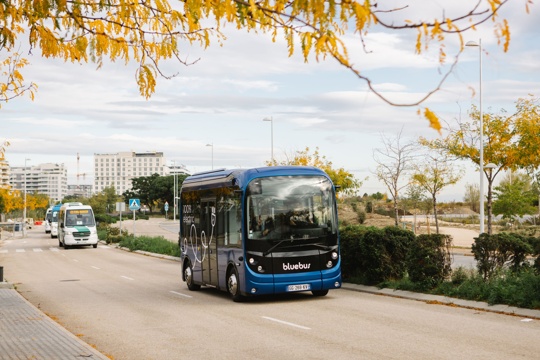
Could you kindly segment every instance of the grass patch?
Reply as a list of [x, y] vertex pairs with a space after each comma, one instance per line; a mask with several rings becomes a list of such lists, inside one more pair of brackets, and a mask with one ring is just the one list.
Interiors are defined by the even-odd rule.
[[119, 244], [122, 247], [128, 248], [131, 251], [141, 250], [153, 253], [167, 255], [171, 256], [180, 257], [180, 249], [178, 244], [171, 242], [163, 237], [154, 237], [142, 236], [134, 238], [131, 236], [125, 236], [120, 239]]
[[420, 285], [413, 282], [406, 276], [400, 280], [387, 281], [378, 285], [378, 287], [440, 295], [461, 299], [486, 302], [491, 305], [501, 304], [523, 308], [540, 310], [540, 276], [530, 267], [518, 272], [513, 272], [507, 269], [500, 272], [488, 280], [484, 280], [482, 276], [474, 269], [457, 268], [453, 273], [450, 280], [445, 281], [433, 289], [425, 289]]

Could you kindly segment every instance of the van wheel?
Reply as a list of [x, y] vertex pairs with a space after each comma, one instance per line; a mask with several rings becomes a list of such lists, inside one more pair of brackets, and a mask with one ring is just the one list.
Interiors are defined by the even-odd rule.
[[188, 261], [187, 265], [185, 266], [184, 273], [184, 278], [186, 283], [189, 290], [194, 291], [198, 290], [200, 289], [200, 285], [194, 284], [193, 273], [191, 262]]
[[92, 248], [97, 248], [98, 244], [97, 243], [92, 245], [94, 247]]
[[58, 239], [58, 243], [59, 245], [57, 246], [62, 247], [63, 247], [63, 243], [59, 240]]
[[231, 297], [233, 301], [238, 302], [239, 302], [243, 301], [243, 297], [240, 292], [240, 288], [238, 272], [237, 272], [236, 268], [232, 267], [229, 271], [227, 277], [227, 290]]

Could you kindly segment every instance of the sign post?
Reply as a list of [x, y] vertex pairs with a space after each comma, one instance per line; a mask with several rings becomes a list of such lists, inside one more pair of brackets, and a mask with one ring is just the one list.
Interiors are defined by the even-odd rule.
[[120, 226], [119, 225], [120, 230], [120, 234], [122, 234], [122, 212], [126, 210], [125, 207], [125, 203], [123, 202], [116, 202], [116, 212], [117, 210], [119, 212], [119, 216]]
[[133, 237], [135, 240], [135, 224], [136, 216], [135, 211], [140, 209], [141, 205], [140, 204], [140, 199], [130, 199], [129, 202], [129, 209], [133, 211]]
[[169, 207], [168, 202], [165, 202], [164, 207], [166, 218], [167, 220], [168, 218], [167, 214]]

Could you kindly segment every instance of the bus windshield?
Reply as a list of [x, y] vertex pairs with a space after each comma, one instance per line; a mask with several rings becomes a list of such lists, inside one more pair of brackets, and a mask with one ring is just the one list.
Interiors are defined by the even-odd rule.
[[337, 244], [337, 222], [332, 185], [328, 179], [322, 176], [276, 176], [256, 179], [251, 182], [247, 189], [247, 217], [248, 239], [259, 240], [267, 245], [257, 245], [255, 240], [249, 242], [253, 244], [249, 248], [268, 251], [281, 247], [282, 240], [287, 240], [285, 245], [296, 244], [331, 246]]

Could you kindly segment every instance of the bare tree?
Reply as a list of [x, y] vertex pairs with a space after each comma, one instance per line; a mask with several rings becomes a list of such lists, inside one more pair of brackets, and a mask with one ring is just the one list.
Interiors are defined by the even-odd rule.
[[431, 154], [427, 154], [424, 161], [414, 166], [414, 172], [412, 176], [412, 181], [429, 193], [432, 199], [433, 212], [436, 226], [436, 233], [439, 234], [439, 227], [437, 211], [437, 196], [444, 187], [455, 184], [462, 178], [462, 170], [456, 170], [446, 157], [433, 153]]
[[466, 184], [465, 187], [465, 192], [464, 197], [463, 199], [465, 203], [469, 204], [470, 209], [475, 212], [479, 212], [479, 203], [480, 193], [479, 184], [475, 183], [476, 184]]
[[398, 217], [399, 219], [398, 207], [399, 195], [400, 191], [408, 185], [408, 178], [405, 176], [411, 168], [411, 165], [415, 148], [414, 142], [408, 142], [404, 143], [402, 139], [402, 129], [395, 138], [389, 138], [383, 135], [381, 137], [383, 144], [383, 148], [373, 150], [373, 158], [378, 165], [374, 173], [385, 185], [389, 191], [393, 200], [395, 216], [395, 225], [398, 226]]

